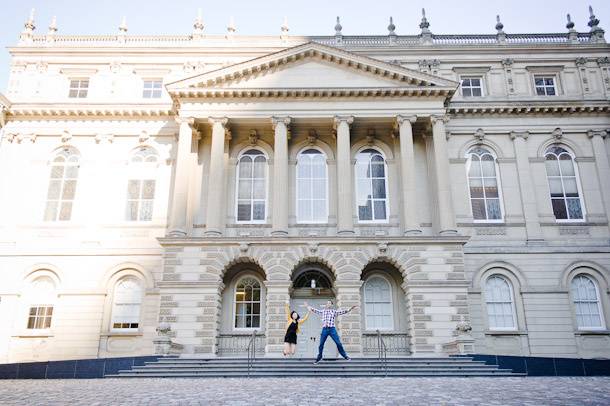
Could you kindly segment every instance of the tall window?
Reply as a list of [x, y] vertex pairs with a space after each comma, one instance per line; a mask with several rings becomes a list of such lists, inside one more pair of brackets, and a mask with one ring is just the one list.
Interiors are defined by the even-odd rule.
[[482, 77], [461, 77], [461, 83], [462, 95], [465, 97], [480, 97], [483, 95], [482, 86]]
[[393, 330], [393, 311], [391, 287], [389, 282], [385, 278], [378, 276], [372, 276], [365, 283], [364, 291], [365, 311], [366, 328], [369, 330]]
[[162, 79], [148, 79], [143, 81], [143, 98], [160, 98], [162, 94]]
[[556, 84], [555, 85], [556, 78], [553, 76], [535, 76], [534, 79], [535, 84], [536, 94], [540, 96], [553, 96], [557, 95]]
[[548, 148], [545, 155], [546, 160], [545, 162], [550, 191], [550, 195], [554, 214], [557, 220], [583, 220], [582, 202], [580, 196], [576, 168], [573, 160], [573, 156], [565, 149], [557, 145], [553, 145]]
[[327, 222], [328, 217], [327, 190], [327, 168], [325, 155], [316, 149], [307, 149], [299, 154], [297, 160], [297, 216], [298, 222], [305, 223], [322, 223]]
[[508, 280], [501, 276], [497, 275], [492, 275], [486, 280], [485, 291], [486, 304], [489, 324], [489, 328], [493, 330], [511, 330], [516, 329], [516, 323], [512, 288]]
[[502, 221], [502, 212], [498, 181], [496, 170], [496, 162], [495, 158], [487, 149], [480, 147], [474, 147], [468, 153], [467, 167], [471, 206], [474, 220], [487, 221]]
[[261, 301], [261, 285], [254, 277], [245, 277], [238, 282], [235, 289], [235, 328], [260, 328]]
[[152, 220], [153, 208], [155, 192], [155, 184], [156, 172], [158, 161], [158, 156], [155, 150], [149, 147], [144, 147], [136, 151], [132, 156], [129, 169], [129, 177], [127, 187], [126, 220], [131, 221], [148, 221]]
[[70, 79], [69, 98], [86, 98], [88, 94], [89, 82], [89, 78], [80, 78], [76, 79]]
[[65, 148], [58, 152], [50, 164], [51, 168], [45, 213], [44, 217], [45, 221], [67, 221], [71, 219], [72, 210], [75, 197], [79, 167], [79, 156], [76, 150], [72, 148]]
[[115, 286], [113, 298], [112, 315], [111, 325], [113, 330], [138, 330], [140, 323], [141, 307], [143, 296], [143, 289], [140, 280], [135, 277], [128, 276], [119, 280]]
[[387, 180], [387, 171], [385, 159], [381, 153], [373, 149], [366, 149], [356, 155], [356, 162], [357, 202], [359, 221], [387, 221], [389, 216], [388, 209]]
[[572, 299], [574, 303], [577, 325], [579, 329], [602, 329], [604, 326], [602, 315], [601, 306], [597, 287], [594, 281], [589, 277], [581, 274], [572, 279], [571, 286]]
[[237, 222], [261, 223], [265, 221], [266, 217], [266, 207], [267, 187], [266, 183], [267, 159], [261, 151], [252, 149], [244, 153], [240, 158], [238, 164], [237, 195]]
[[35, 279], [30, 285], [28, 293], [29, 308], [27, 324], [27, 329], [47, 329], [51, 327], [54, 305], [56, 298], [55, 283], [49, 276], [43, 276]]

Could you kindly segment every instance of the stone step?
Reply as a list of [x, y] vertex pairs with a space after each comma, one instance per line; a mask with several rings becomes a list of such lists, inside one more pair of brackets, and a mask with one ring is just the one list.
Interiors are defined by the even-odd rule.
[[[317, 368], [380, 368], [384, 365], [380, 363], [370, 364], [359, 363], [349, 364], [322, 363], [315, 365], [312, 363], [308, 363], [300, 365], [296, 364], [269, 364], [256, 362], [253, 366], [259, 368], [282, 368], [286, 369]], [[243, 364], [232, 364], [220, 365], [222, 364], [208, 365], [178, 364], [151, 364], [143, 366], [134, 366], [133, 369], [195, 369], [194, 368], [215, 370], [227, 368], [248, 368], [247, 362]], [[481, 367], [486, 366], [484, 362], [479, 362], [471, 364], [464, 363], [458, 364], [445, 363], [423, 364], [388, 364], [387, 368], [398, 368], [402, 369], [415, 368], [437, 368], [435, 367], [462, 368]]]
[[[525, 376], [525, 374], [517, 374], [510, 371], [497, 371], [493, 372], [483, 371], [403, 371], [398, 372], [392, 371], [387, 372], [376, 370], [378, 371], [365, 371], [361, 372], [353, 371], [301, 371], [289, 374], [272, 371], [251, 371], [249, 377], [335, 377], [339, 378], [346, 377], [369, 377], [373, 376], [382, 377], [486, 377], [512, 377]], [[107, 375], [106, 377], [134, 378], [153, 377], [174, 378], [183, 377], [187, 378], [204, 377], [216, 378], [225, 377], [247, 377], [247, 373], [241, 372], [199, 372], [193, 373], [189, 372], [175, 373], [170, 374], [158, 372], [148, 372], [139, 374], [123, 373], [116, 375]]]
[[[288, 373], [311, 372], [368, 372], [374, 372], [385, 371], [381, 368], [325, 368], [321, 369], [315, 368], [288, 369], [284, 368], [252, 368], [250, 372], [265, 372]], [[212, 371], [207, 369], [192, 368], [176, 369], [134, 369], [130, 370], [123, 370], [118, 373], [135, 373], [135, 374], [152, 372], [157, 373], [168, 373], [166, 374], [181, 373], [214, 372], [218, 373], [235, 372], [247, 373], [247, 368], [226, 368]], [[457, 369], [455, 368], [448, 368], [436, 367], [434, 368], [416, 368], [394, 369], [388, 369], [388, 371], [399, 372], [415, 372], [419, 371], [426, 372], [451, 371], [482, 372], [487, 372], [494, 373], [501, 370], [491, 367], [474, 367]]]
[[[246, 358], [224, 358], [202, 359], [162, 359], [156, 362], [161, 363], [183, 363], [204, 364], [208, 365], [217, 364], [242, 363], [246, 361]], [[474, 362], [471, 358], [387, 358], [387, 363], [417, 363], [428, 362], [432, 363], [437, 362], [453, 363]], [[315, 358], [268, 358], [260, 357], [255, 359], [256, 362], [279, 363], [292, 363], [313, 362]], [[375, 362], [380, 362], [378, 358], [352, 358], [350, 362], [342, 359], [329, 359], [325, 358], [323, 362], [349, 362], [353, 363], [362, 362], [370, 363]]]

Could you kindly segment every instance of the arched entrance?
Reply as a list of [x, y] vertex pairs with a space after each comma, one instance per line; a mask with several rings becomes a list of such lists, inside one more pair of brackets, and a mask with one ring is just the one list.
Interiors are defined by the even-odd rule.
[[[291, 308], [297, 311], [303, 317], [308, 310], [300, 306], [306, 301], [311, 307], [322, 308], [328, 300], [335, 301], [335, 293], [333, 287], [333, 283], [334, 279], [331, 271], [321, 264], [302, 264], [293, 272], [291, 293]], [[295, 356], [301, 358], [314, 358], [317, 354], [319, 343], [322, 321], [320, 316], [312, 313], [307, 321], [301, 325], [301, 332], [298, 337], [297, 351]], [[339, 355], [336, 346], [333, 341], [329, 339], [326, 342], [324, 353], [324, 358], [335, 358]]]

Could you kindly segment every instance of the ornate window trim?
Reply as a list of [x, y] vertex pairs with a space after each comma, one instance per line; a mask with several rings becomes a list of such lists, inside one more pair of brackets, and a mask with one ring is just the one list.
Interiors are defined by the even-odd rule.
[[[296, 193], [295, 192], [296, 200], [295, 204], [296, 210], [296, 219], [298, 224], [327, 224], [329, 215], [329, 174], [326, 154], [319, 147], [313, 146], [309, 146], [302, 149], [297, 155], [296, 169], [295, 173]], [[299, 218], [300, 207], [301, 201], [305, 201], [312, 205], [312, 201], [323, 199], [317, 198], [315, 199], [311, 196], [306, 199], [303, 199], [300, 193], [300, 181], [307, 181], [313, 189], [313, 181], [316, 180], [320, 181], [323, 178], [313, 178], [313, 176], [306, 178], [299, 178], [299, 161], [309, 150], [314, 150], [318, 152], [323, 159], [324, 171], [324, 201], [325, 219], [317, 221], [313, 220], [313, 214], [314, 206], [311, 207], [312, 213], [311, 219], [303, 220]]]
[[[356, 154], [356, 162], [354, 166], [355, 192], [356, 214], [358, 219], [358, 223], [363, 224], [388, 223], [391, 215], [390, 208], [389, 180], [388, 165], [386, 155], [378, 148], [374, 146], [367, 146], [360, 149]], [[358, 201], [358, 198], [360, 190], [359, 181], [367, 182], [371, 192], [373, 191], [373, 176], [359, 177], [359, 156], [367, 151], [372, 151], [367, 164], [370, 171], [371, 165], [371, 161], [375, 154], [379, 156], [383, 159], [384, 175], [384, 186], [385, 198], [375, 198], [373, 197], [367, 198], [367, 202], [371, 200], [371, 220], [364, 220], [360, 218], [360, 213]], [[375, 219], [375, 202], [383, 202], [385, 210], [385, 218], [379, 219]], [[382, 178], [376, 177], [377, 181]]]
[[[466, 173], [470, 211], [473, 218], [473, 223], [487, 223], [500, 224], [505, 222], [505, 212], [503, 200], [501, 177], [500, 174], [497, 156], [493, 150], [484, 145], [479, 144], [469, 147], [465, 155], [466, 159]], [[481, 154], [476, 154], [480, 158], [485, 155], [489, 155], [493, 158], [495, 174], [495, 180], [498, 193], [497, 201], [498, 200], [500, 215], [500, 219], [489, 219], [488, 200], [494, 200], [497, 198], [486, 198], [484, 187], [483, 188], [483, 200], [486, 218], [484, 219], [475, 219], [474, 214], [472, 201], [470, 168], [472, 164], [472, 157], [474, 149], [480, 149], [486, 152]], [[484, 183], [485, 179], [492, 178], [489, 176], [483, 176], [483, 169], [481, 165], [481, 174], [477, 177]]]
[[[235, 177], [235, 212], [234, 212], [236, 224], [265, 224], [267, 220], [269, 205], [269, 157], [263, 149], [256, 147], [248, 147], [241, 151], [237, 158]], [[240, 174], [240, 168], [241, 160], [251, 151], [255, 151], [261, 154], [256, 156], [261, 156], [265, 159], [264, 166], [264, 198], [254, 198], [253, 189], [250, 195], [249, 199], [240, 199], [239, 190], [239, 184], [241, 179]], [[250, 205], [250, 220], [239, 220], [239, 200], [248, 200]], [[253, 220], [254, 214], [254, 201], [263, 202], [264, 208], [263, 219], [257, 220]], [[253, 183], [256, 179], [260, 180], [260, 178], [249, 177], [249, 178]], [[252, 166], [252, 176], [253, 176], [254, 166]], [[254, 163], [254, 158], [250, 158]]]

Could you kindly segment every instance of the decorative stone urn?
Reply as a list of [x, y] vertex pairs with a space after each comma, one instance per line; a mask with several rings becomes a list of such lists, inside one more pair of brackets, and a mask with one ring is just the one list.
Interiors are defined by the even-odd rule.
[[474, 340], [470, 333], [472, 330], [472, 326], [467, 322], [462, 321], [457, 324], [454, 333], [455, 339], [443, 345], [443, 351], [449, 355], [457, 355], [472, 354], [474, 351]]
[[153, 343], [155, 348], [155, 355], [160, 355], [165, 356], [171, 353], [179, 353], [183, 346], [179, 344], [173, 343], [171, 339], [171, 326], [163, 317], [156, 330], [158, 335], [153, 339]]

